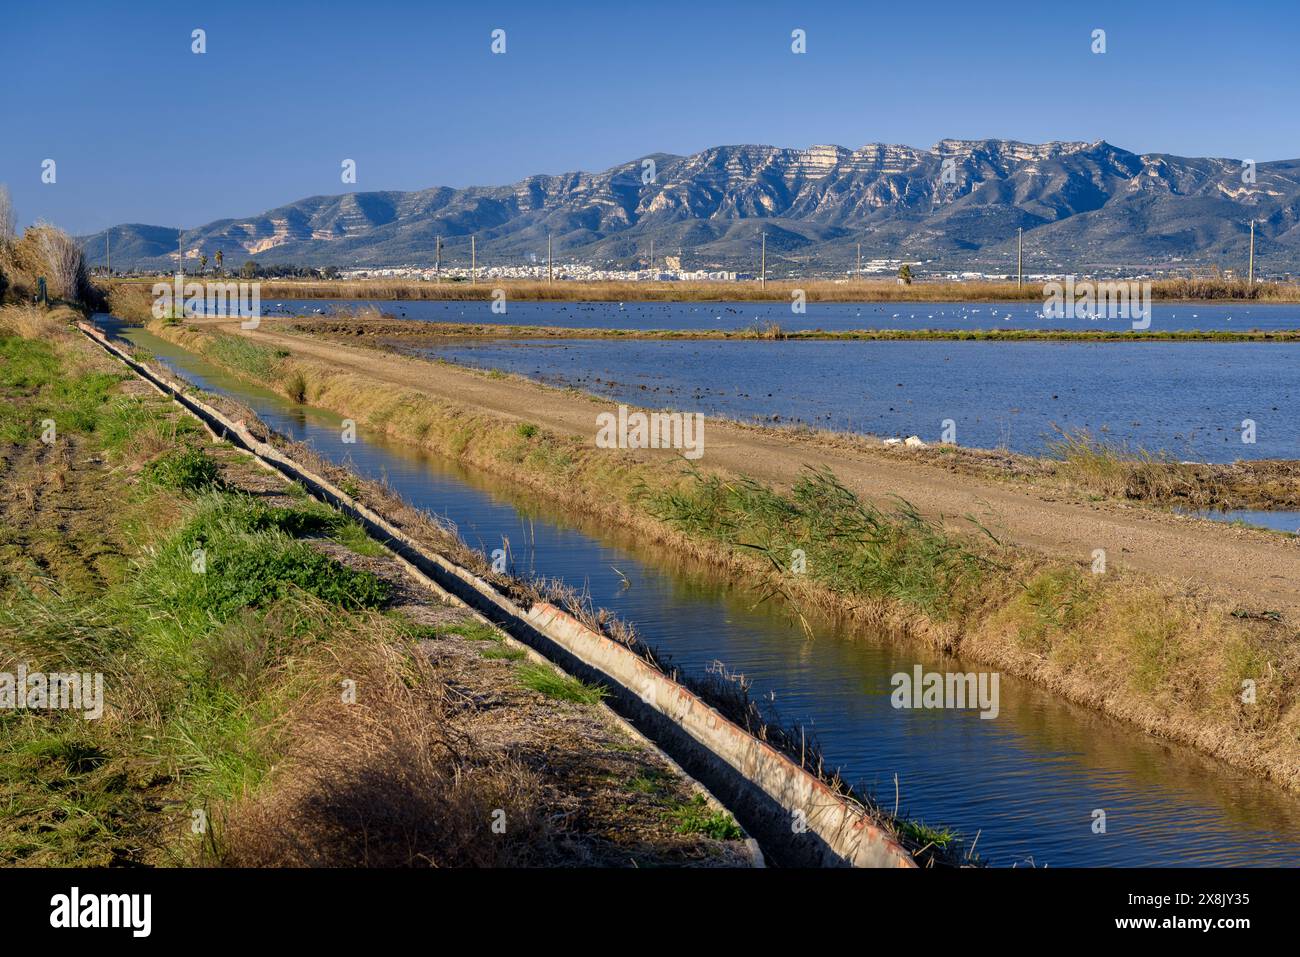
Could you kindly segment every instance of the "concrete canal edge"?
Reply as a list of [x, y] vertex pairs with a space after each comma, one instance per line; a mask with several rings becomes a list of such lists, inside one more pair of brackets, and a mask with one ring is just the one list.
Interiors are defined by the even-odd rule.
[[312, 494], [351, 516], [400, 559], [410, 574], [439, 595], [476, 612], [536, 653], [572, 675], [607, 686], [611, 708], [714, 794], [758, 842], [766, 856], [778, 865], [804, 867], [917, 867], [913, 857], [859, 805], [839, 794], [779, 751], [745, 731], [687, 689], [620, 644], [592, 630], [562, 610], [544, 602], [524, 610], [469, 571], [417, 543], [382, 516], [358, 502], [323, 478], [252, 435], [242, 422], [233, 422], [201, 400], [186, 394], [123, 351], [90, 322], [76, 324], [87, 337], [201, 421], [215, 437], [243, 449], [267, 467], [301, 484]]

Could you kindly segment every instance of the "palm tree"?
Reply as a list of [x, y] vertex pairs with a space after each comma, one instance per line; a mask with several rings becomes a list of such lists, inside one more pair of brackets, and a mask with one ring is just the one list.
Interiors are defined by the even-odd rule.
[[204, 274], [208, 262], [208, 258], [206, 254], [200, 254], [199, 260], [200, 262], [200, 275]]
[[898, 277], [901, 282], [906, 285], [910, 285], [912, 281], [912, 272], [909, 264], [904, 263], [898, 270]]
[[223, 253], [219, 248], [215, 254], [215, 265], [219, 275], [221, 272], [223, 260]]

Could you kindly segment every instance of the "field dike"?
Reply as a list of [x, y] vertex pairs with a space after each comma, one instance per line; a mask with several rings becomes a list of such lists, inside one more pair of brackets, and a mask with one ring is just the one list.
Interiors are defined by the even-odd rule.
[[359, 522], [373, 536], [390, 548], [420, 582], [470, 609], [576, 677], [605, 685], [610, 691], [608, 703], [718, 797], [777, 863], [796, 866], [915, 867], [914, 857], [871, 819], [865, 810], [767, 744], [749, 734], [683, 686], [656, 669], [626, 647], [593, 630], [559, 608], [542, 601], [525, 610], [465, 568], [420, 545], [385, 518], [360, 503], [330, 481], [253, 436], [247, 428], [150, 371], [88, 323], [78, 323], [82, 332], [204, 423], [209, 429]]
[[[785, 493], [737, 476], [594, 448], [591, 441], [556, 435], [522, 421], [499, 418], [222, 332], [157, 323], [154, 332], [251, 382], [276, 383], [283, 395], [351, 417], [357, 424], [527, 486], [561, 504], [631, 527], [648, 539], [701, 557], [735, 578], [763, 588], [795, 611], [810, 606], [836, 614], [849, 623], [1037, 682], [1053, 693], [1276, 782], [1292, 792], [1300, 791], [1300, 650], [1294, 628], [1279, 612], [1244, 607], [1209, 587], [1161, 582], [1115, 568], [1094, 575], [1087, 561], [1063, 562], [1003, 545], [979, 525], [960, 535], [916, 514], [905, 502], [888, 514], [860, 501], [831, 476], [819, 472]], [[791, 574], [788, 558], [796, 547], [807, 552], [807, 574]]]
[[1011, 342], [1048, 341], [1071, 342], [1300, 342], [1300, 330], [1149, 330], [1143, 331], [1030, 329], [868, 329], [834, 330], [787, 328], [773, 319], [737, 329], [647, 329], [570, 327], [439, 322], [433, 323], [391, 320], [374, 307], [367, 307], [350, 316], [324, 319], [304, 317], [289, 320], [287, 328], [295, 332], [360, 339], [368, 337], [410, 341], [416, 344], [441, 343], [459, 338], [484, 339], [554, 340], [559, 339], [645, 341], [964, 341]]

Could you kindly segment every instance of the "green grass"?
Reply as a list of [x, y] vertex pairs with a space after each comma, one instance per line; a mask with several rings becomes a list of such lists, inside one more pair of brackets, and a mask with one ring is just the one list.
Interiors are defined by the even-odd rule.
[[10, 336], [0, 339], [0, 372], [0, 388], [7, 392], [18, 391], [31, 391], [55, 381], [60, 371], [60, 364], [52, 349], [44, 342]]
[[[141, 547], [107, 583], [88, 590], [60, 577], [36, 593], [19, 586], [0, 608], [0, 651], [36, 669], [102, 672], [111, 720], [87, 722], [79, 715], [25, 711], [0, 714], [0, 862], [103, 865], [133, 858], [145, 844], [184, 858], [189, 809], [250, 793], [276, 762], [274, 716], [283, 712], [284, 679], [296, 644], [337, 634], [347, 610], [371, 608], [386, 600], [389, 586], [372, 575], [344, 567], [301, 540], [324, 534], [355, 541], [360, 530], [334, 511], [307, 499], [283, 508], [221, 489], [218, 463], [194, 441], [201, 430], [162, 400], [113, 394], [124, 375], [68, 371], [50, 343], [0, 336], [0, 440], [19, 445], [37, 441], [45, 418], [53, 419], [59, 435], [77, 434], [82, 440], [78, 455], [132, 453], [172, 447], [145, 462], [141, 479], [104, 507], [101, 524], [121, 530]], [[56, 530], [38, 524], [28, 531], [33, 542]]]
[[1045, 569], [1024, 582], [1023, 588], [1013, 600], [1012, 608], [1023, 612], [1020, 640], [1042, 654], [1051, 650], [1053, 637], [1083, 626], [1095, 608], [1094, 595], [1083, 573], [1071, 567]]
[[[4, 824], [0, 824], [0, 859], [7, 863], [74, 862], [87, 859], [109, 864], [114, 858], [114, 838], [124, 817], [148, 814], [147, 791], [118, 766], [113, 753], [91, 737], [80, 717], [51, 717], [10, 713], [0, 720], [0, 748], [5, 756], [0, 766], [0, 786]], [[22, 826], [33, 818], [43, 819], [40, 827]]]
[[1168, 676], [1175, 669], [1179, 648], [1176, 640], [1180, 623], [1176, 621], [1162, 620], [1137, 623], [1128, 633], [1128, 650], [1130, 662], [1129, 683], [1136, 689], [1150, 695], [1168, 683]]
[[[391, 587], [370, 573], [346, 568], [295, 537], [332, 524], [317, 509], [270, 507], [241, 496], [212, 495], [200, 499], [196, 513], [183, 529], [157, 550], [157, 559], [134, 578], [139, 598], [189, 622], [206, 617], [223, 622], [240, 609], [264, 607], [299, 590], [332, 604], [349, 609], [376, 607], [387, 598]], [[201, 553], [205, 571], [193, 572], [195, 558]]]
[[442, 628], [443, 633], [457, 635], [470, 641], [501, 641], [501, 632], [493, 626], [476, 620], [474, 620]]
[[128, 374], [91, 371], [68, 375], [50, 343], [13, 337], [0, 337], [0, 392], [13, 401], [0, 402], [0, 441], [18, 445], [42, 436], [45, 419], [53, 420], [56, 436], [76, 434], [92, 440], [93, 444], [107, 451], [118, 451], [146, 436], [178, 447], [144, 477], [161, 483], [180, 482], [175, 488], [200, 487], [215, 480], [215, 465], [204, 464], [202, 454], [193, 449], [190, 440], [202, 434], [201, 428], [189, 418], [166, 418], [163, 410], [170, 410], [169, 402], [154, 396], [141, 397], [115, 394], [116, 387]]
[[743, 836], [743, 831], [729, 813], [710, 806], [704, 795], [696, 793], [689, 802], [668, 812], [674, 823], [674, 828], [681, 834], [703, 834], [715, 840], [740, 840]]
[[[7, 401], [0, 405], [0, 442], [21, 443], [41, 435], [43, 419], [53, 419], [57, 432], [93, 432], [100, 426], [113, 387], [126, 376], [118, 374], [88, 372], [73, 376], [65, 375], [59, 359], [53, 348], [46, 342], [15, 337], [0, 337], [0, 391], [6, 395], [26, 397], [23, 403]], [[117, 399], [118, 404], [129, 405], [135, 400]]]
[[585, 683], [574, 677], [558, 673], [548, 665], [539, 663], [527, 663], [519, 666], [516, 672], [518, 679], [523, 686], [555, 699], [582, 704], [597, 704], [609, 693], [603, 688]]
[[468, 621], [441, 629], [444, 634], [458, 635], [468, 641], [488, 644], [480, 652], [483, 659], [492, 660], [520, 661], [526, 657], [526, 652], [522, 649], [506, 644], [502, 633], [492, 626], [478, 621]]
[[975, 588], [987, 569], [984, 560], [967, 545], [949, 536], [937, 523], [924, 519], [909, 503], [901, 502], [891, 513], [880, 510], [843, 486], [828, 470], [808, 471], [786, 495], [748, 479], [728, 481], [694, 472], [686, 491], [661, 493], [650, 502], [652, 512], [684, 531], [762, 555], [782, 574], [790, 573], [794, 551], [804, 551], [807, 577], [837, 593], [896, 600], [941, 620], [957, 606], [964, 591]]
[[[162, 843], [184, 858], [189, 812], [255, 792], [275, 764], [281, 748], [276, 725], [295, 689], [293, 674], [300, 649], [351, 628], [348, 612], [376, 606], [388, 595], [386, 582], [333, 561], [297, 538], [330, 523], [319, 508], [273, 508], [235, 493], [210, 491], [190, 497], [179, 524], [138, 557], [126, 578], [102, 595], [22, 594], [0, 610], [0, 648], [34, 667], [102, 672], [113, 721], [86, 722], [79, 716], [25, 711], [0, 715], [0, 781], [4, 786], [5, 823], [0, 824], [0, 861], [49, 864], [110, 863], [134, 845]], [[206, 551], [206, 568], [194, 571], [194, 548]], [[152, 830], [172, 827], [170, 837]]]
[[288, 354], [282, 350], [276, 350], [255, 344], [242, 336], [212, 336], [208, 347], [212, 358], [221, 363], [227, 364], [264, 382], [268, 382], [273, 380], [279, 361]]
[[[101, 453], [120, 495], [103, 495], [102, 524], [119, 531], [126, 571], [96, 589], [68, 589], [54, 575], [0, 604], [0, 659], [26, 661], [34, 670], [100, 671], [104, 676], [106, 718], [88, 723], [78, 713], [0, 712], [0, 863], [38, 865], [180, 864], [222, 859], [221, 811], [260, 799], [279, 779], [296, 719], [323, 695], [336, 705], [335, 673], [348, 662], [346, 643], [363, 634], [388, 647], [405, 637], [430, 637], [418, 627], [393, 624], [387, 614], [371, 614], [390, 594], [386, 582], [325, 556], [307, 540], [326, 536], [358, 550], [379, 549], [356, 523], [305, 497], [277, 506], [221, 485], [219, 463], [195, 442], [169, 403], [114, 396], [112, 376], [64, 382], [48, 348], [9, 350], [22, 361], [0, 367], [11, 384], [0, 400], [24, 389], [24, 416], [41, 402], [80, 414], [87, 441], [77, 448], [78, 456]], [[598, 703], [606, 691], [521, 661], [516, 667], [522, 685], [559, 700]], [[518, 662], [526, 653], [507, 645], [489, 624], [466, 622], [434, 631], [481, 642], [486, 656]], [[190, 832], [191, 813], [206, 810], [213, 828], [203, 838]], [[139, 483], [123, 465], [145, 462]], [[30, 532], [49, 535], [56, 530], [37, 523]]]
[[330, 537], [357, 554], [368, 557], [379, 557], [387, 554], [386, 548], [370, 536], [359, 522], [349, 517], [341, 517], [331, 532]]
[[148, 463], [143, 470], [144, 477], [165, 489], [180, 491], [195, 492], [215, 487], [219, 484], [220, 467], [216, 461], [202, 449], [184, 446]]
[[935, 828], [913, 819], [900, 818], [896, 820], [900, 837], [910, 846], [920, 848], [929, 846], [932, 851], [942, 852], [951, 850], [962, 842], [958, 833], [947, 828]]
[[1088, 491], [1106, 497], [1207, 507], [1226, 491], [1217, 487], [1217, 483], [1178, 462], [1168, 453], [1154, 454], [1140, 448], [1132, 449], [1097, 439], [1085, 430], [1061, 432], [1058, 438], [1047, 443], [1049, 451], [1058, 462], [1057, 473], [1081, 486]]
[[140, 438], [151, 437], [176, 446], [191, 444], [190, 440], [204, 441], [201, 427], [188, 417], [163, 419], [159, 411], [170, 409], [170, 403], [160, 397], [138, 397], [115, 395], [99, 406], [97, 419], [92, 428], [96, 440], [109, 450], [121, 451]]
[[668, 779], [659, 774], [651, 773], [634, 778], [627, 782], [627, 786], [630, 790], [647, 795], [656, 795], [661, 793], [665, 790], [669, 783]]

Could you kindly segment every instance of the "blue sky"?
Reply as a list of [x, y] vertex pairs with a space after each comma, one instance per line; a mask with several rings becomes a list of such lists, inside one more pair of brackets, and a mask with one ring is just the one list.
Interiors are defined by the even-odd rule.
[[[509, 183], [531, 173], [603, 168], [654, 152], [688, 153], [714, 144], [858, 145], [879, 141], [927, 146], [944, 137], [1107, 140], [1126, 149], [1265, 160], [1300, 157], [1300, 5], [1288, 2], [1142, 4], [1122, 3], [751, 3], [329, 2], [113, 3], [109, 2], [9, 3], [2, 16], [5, 83], [0, 88], [0, 182], [8, 183], [23, 224], [42, 217], [81, 233], [126, 221], [192, 227], [216, 218], [249, 215], [311, 194]], [[340, 162], [357, 160], [357, 186], [340, 183]], [[506, 29], [506, 55], [489, 52], [492, 29]], [[191, 53], [191, 30], [207, 30], [207, 54]], [[56, 159], [57, 183], [41, 184], [41, 162]], [[792, 54], [790, 33], [806, 30], [807, 54]], [[1091, 53], [1091, 32], [1106, 30], [1107, 53]]]

